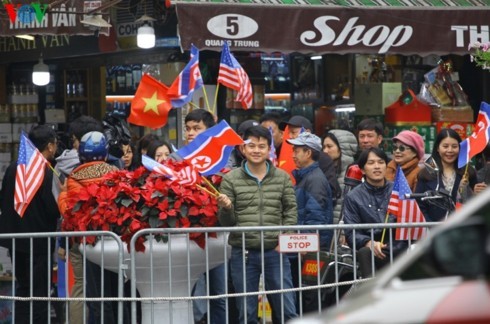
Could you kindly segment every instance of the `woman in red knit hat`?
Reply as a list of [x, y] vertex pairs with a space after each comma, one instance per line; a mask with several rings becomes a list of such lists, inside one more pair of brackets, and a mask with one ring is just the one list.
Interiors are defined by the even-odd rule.
[[419, 161], [423, 159], [425, 151], [425, 145], [422, 137], [417, 132], [406, 130], [401, 132], [393, 138], [393, 159], [389, 163], [387, 167], [386, 178], [391, 181], [393, 181], [395, 177], [397, 168], [399, 165], [402, 169], [409, 185], [413, 193], [415, 189], [417, 181], [417, 176], [420, 170]]

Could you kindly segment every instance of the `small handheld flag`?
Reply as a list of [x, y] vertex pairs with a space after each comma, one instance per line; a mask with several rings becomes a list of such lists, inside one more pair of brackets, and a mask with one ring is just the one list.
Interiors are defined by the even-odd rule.
[[142, 155], [142, 163], [144, 167], [148, 170], [165, 176], [172, 180], [177, 182], [182, 185], [191, 185], [200, 182], [201, 177], [198, 173], [192, 166], [188, 165], [183, 168], [179, 171], [176, 171], [169, 167], [164, 163], [159, 163], [146, 155]]
[[470, 159], [476, 155], [484, 150], [490, 139], [490, 106], [488, 103], [482, 102], [480, 106], [480, 110], [478, 116], [475, 126], [474, 132], [466, 139], [460, 143], [460, 149], [458, 159], [458, 168], [462, 167], [469, 163]]
[[203, 86], [203, 82], [199, 66], [199, 50], [193, 45], [191, 45], [191, 58], [189, 62], [174, 81], [168, 90], [168, 96], [171, 100], [172, 106], [177, 107], [181, 107], [192, 100], [193, 92]]
[[15, 181], [14, 208], [21, 218], [23, 217], [25, 211], [37, 192], [43, 181], [45, 174], [45, 164], [48, 163], [44, 157], [28, 138], [26, 134], [22, 132], [20, 140], [18, 155], [17, 166]]
[[155, 129], [160, 128], [167, 123], [168, 114], [171, 108], [170, 100], [168, 99], [167, 92], [168, 88], [164, 84], [147, 74], [144, 74], [141, 80], [131, 104], [131, 111], [127, 121], [135, 125], [146, 126]]
[[221, 122], [198, 135], [192, 142], [178, 150], [177, 154], [185, 160], [204, 176], [215, 174], [224, 168], [234, 147], [244, 143], [243, 139], [223, 120]]
[[241, 104], [244, 109], [248, 109], [252, 106], [253, 98], [253, 93], [251, 84], [248, 75], [235, 58], [230, 52], [227, 42], [224, 42], [221, 56], [220, 67], [218, 77], [218, 83], [220, 83], [227, 87], [238, 91], [235, 101], [241, 102]]
[[[425, 219], [415, 199], [405, 199], [406, 195], [412, 193], [402, 169], [398, 166], [394, 182], [393, 188], [388, 207], [388, 212], [397, 217], [397, 222], [402, 224], [411, 223], [418, 223], [425, 222]], [[397, 228], [395, 238], [397, 240], [418, 240], [426, 235], [426, 228]]]

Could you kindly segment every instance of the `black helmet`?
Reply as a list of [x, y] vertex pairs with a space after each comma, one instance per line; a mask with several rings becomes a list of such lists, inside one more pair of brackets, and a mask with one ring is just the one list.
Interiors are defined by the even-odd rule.
[[86, 134], [82, 136], [79, 147], [78, 151], [79, 157], [81, 162], [99, 161], [103, 161], [107, 158], [108, 152], [108, 145], [105, 136], [101, 132], [93, 131]]

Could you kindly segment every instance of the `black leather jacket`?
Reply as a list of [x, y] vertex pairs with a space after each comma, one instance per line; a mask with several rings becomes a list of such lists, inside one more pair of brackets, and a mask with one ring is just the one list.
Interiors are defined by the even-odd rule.
[[[375, 187], [365, 182], [352, 189], [347, 195], [344, 200], [343, 212], [345, 224], [357, 224], [380, 223], [384, 223], [393, 186], [393, 182], [386, 181], [384, 186], [380, 187]], [[347, 241], [350, 247], [354, 248], [353, 240], [355, 240], [357, 250], [365, 246], [366, 243], [371, 240], [371, 229], [355, 230], [355, 238], [352, 230], [345, 230]], [[400, 248], [406, 248], [407, 244], [405, 241], [393, 241], [394, 252]], [[380, 241], [383, 229], [373, 229], [374, 241]], [[390, 231], [386, 230], [384, 242], [389, 245]], [[396, 218], [390, 214], [388, 221], [391, 223], [396, 222]], [[393, 229], [392, 238], [396, 235]]]

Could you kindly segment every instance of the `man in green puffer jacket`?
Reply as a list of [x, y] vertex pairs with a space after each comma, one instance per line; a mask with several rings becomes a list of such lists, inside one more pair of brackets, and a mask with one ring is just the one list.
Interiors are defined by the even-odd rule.
[[[222, 226], [269, 226], [292, 225], [297, 224], [297, 208], [294, 190], [288, 174], [281, 170], [274, 167], [268, 159], [271, 142], [270, 132], [262, 126], [253, 126], [245, 131], [244, 139], [250, 141], [242, 147], [242, 152], [246, 158], [241, 167], [232, 171], [225, 175], [220, 187], [221, 194], [218, 198], [218, 203], [220, 207], [219, 220]], [[242, 241], [242, 233], [232, 232], [229, 237], [229, 243], [232, 247], [230, 262], [232, 279], [236, 292], [257, 292], [259, 287], [259, 280], [263, 266], [266, 290], [288, 289], [293, 287], [288, 256], [281, 256], [278, 250], [278, 239], [279, 231], [263, 231], [263, 254], [262, 256], [261, 232], [245, 232], [245, 237]], [[288, 292], [283, 295], [283, 304], [281, 303], [281, 294], [268, 295], [272, 309], [280, 310], [283, 305], [283, 314], [282, 323], [296, 316], [295, 293]], [[245, 298], [237, 298], [237, 307], [239, 311], [240, 323], [257, 323], [258, 296], [247, 296], [247, 310], [244, 306]], [[246, 276], [246, 286], [243, 279], [244, 272]]]

